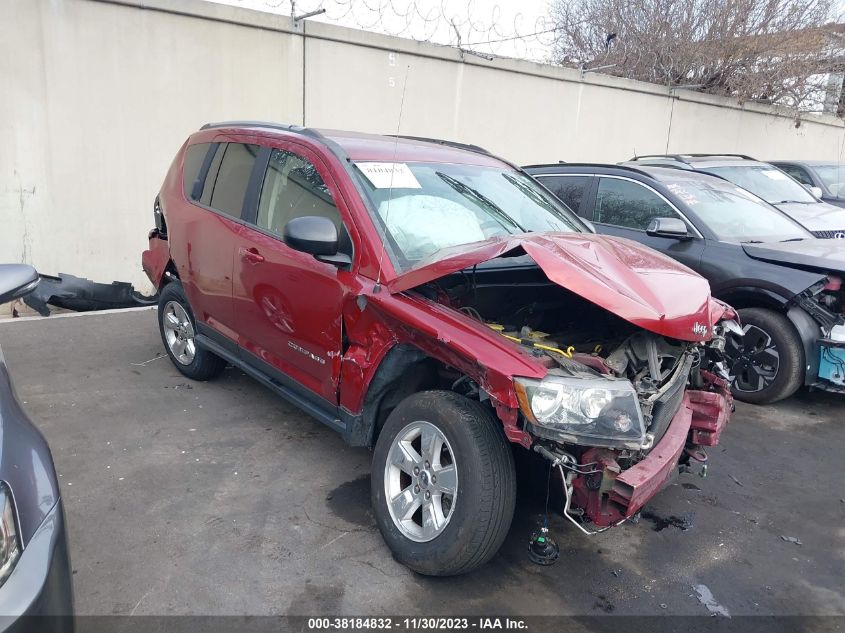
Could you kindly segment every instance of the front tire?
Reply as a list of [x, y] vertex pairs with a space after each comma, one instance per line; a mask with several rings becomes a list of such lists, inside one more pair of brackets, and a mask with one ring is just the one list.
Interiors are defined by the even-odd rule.
[[158, 320], [161, 337], [168, 355], [175, 366], [186, 377], [200, 381], [209, 380], [219, 375], [226, 368], [226, 361], [207, 350], [200, 348], [196, 343], [196, 324], [192, 310], [180, 282], [172, 281], [165, 286], [160, 294], [158, 308]]
[[805, 362], [803, 348], [798, 332], [785, 315], [763, 308], [747, 308], [738, 310], [745, 334], [742, 338], [732, 336], [728, 338], [725, 352], [728, 360], [728, 368], [734, 379], [731, 385], [732, 393], [736, 399], [753, 404], [768, 404], [787, 398], [796, 392], [803, 383]]
[[444, 576], [466, 573], [482, 565], [495, 555], [507, 535], [514, 513], [516, 480], [512, 454], [500, 422], [489, 409], [476, 402], [449, 391], [425, 391], [410, 396], [401, 402], [389, 416], [377, 440], [372, 464], [371, 497], [375, 516], [384, 539], [397, 560], [414, 571], [425, 575]]

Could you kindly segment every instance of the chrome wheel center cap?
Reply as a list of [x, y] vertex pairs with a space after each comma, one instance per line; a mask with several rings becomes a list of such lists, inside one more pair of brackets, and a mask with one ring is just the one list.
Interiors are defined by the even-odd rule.
[[431, 481], [431, 478], [427, 470], [422, 470], [419, 476], [419, 484], [420, 488], [424, 490], [427, 489]]

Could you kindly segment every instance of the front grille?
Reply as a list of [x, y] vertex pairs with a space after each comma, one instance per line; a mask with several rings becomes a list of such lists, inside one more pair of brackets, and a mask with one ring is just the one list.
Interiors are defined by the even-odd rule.
[[668, 386], [654, 404], [652, 410], [652, 420], [648, 430], [654, 436], [654, 445], [660, 440], [667, 430], [669, 425], [681, 406], [692, 363], [692, 356], [687, 356], [682, 362], [682, 366], [677, 370]]
[[813, 235], [817, 238], [824, 239], [841, 239], [845, 238], [845, 228], [840, 230], [832, 230], [816, 231], [812, 231]]

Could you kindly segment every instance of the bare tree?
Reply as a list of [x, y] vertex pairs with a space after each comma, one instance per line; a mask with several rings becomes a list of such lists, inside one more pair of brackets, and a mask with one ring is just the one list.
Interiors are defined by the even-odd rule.
[[551, 13], [558, 30], [552, 53], [556, 63], [582, 67], [605, 67], [602, 72], [664, 85], [691, 86], [707, 92], [784, 105], [803, 110], [818, 110], [823, 102], [828, 74], [841, 66], [843, 58], [842, 36], [843, 27], [834, 16], [835, 0], [551, 0]]

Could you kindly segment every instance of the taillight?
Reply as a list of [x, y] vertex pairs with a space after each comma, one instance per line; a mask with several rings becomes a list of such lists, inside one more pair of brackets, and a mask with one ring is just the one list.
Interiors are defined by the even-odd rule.
[[159, 197], [157, 196], [154, 202], [154, 216], [155, 226], [160, 236], [166, 238], [167, 236], [167, 228], [165, 219]]

